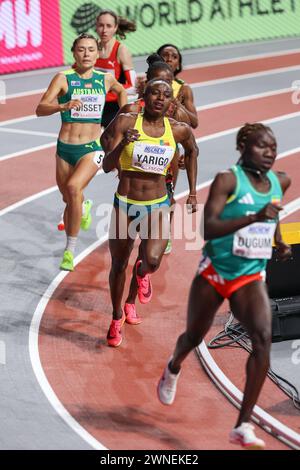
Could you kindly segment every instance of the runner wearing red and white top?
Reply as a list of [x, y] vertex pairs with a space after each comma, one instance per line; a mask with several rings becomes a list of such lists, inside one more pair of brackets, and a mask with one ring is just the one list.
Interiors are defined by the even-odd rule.
[[[100, 40], [99, 44], [100, 48], [99, 58], [96, 63], [96, 68], [102, 71], [111, 73], [123, 86], [127, 91], [128, 94], [135, 94], [135, 88], [136, 74], [134, 70], [131, 54], [127, 47], [116, 39], [115, 35], [124, 40], [126, 32], [132, 32], [136, 30], [135, 23], [118, 16], [112, 10], [103, 10], [98, 16], [96, 22], [96, 30]], [[106, 97], [106, 103], [104, 109], [102, 120], [102, 125], [105, 129], [115, 116], [119, 109], [117, 97], [114, 93], [108, 93]]]

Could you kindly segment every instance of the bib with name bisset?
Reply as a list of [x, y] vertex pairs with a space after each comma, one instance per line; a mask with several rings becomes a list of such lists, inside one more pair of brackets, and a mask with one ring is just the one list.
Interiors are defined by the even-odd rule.
[[94, 70], [92, 77], [88, 79], [84, 79], [78, 75], [74, 69], [72, 69], [67, 71], [63, 72], [66, 77], [68, 84], [68, 90], [66, 94], [58, 98], [59, 104], [64, 104], [72, 100], [77, 100], [81, 102], [81, 107], [78, 109], [72, 109], [61, 113], [62, 122], [75, 122], [94, 123], [101, 124], [101, 121], [106, 97], [105, 80], [105, 74]]

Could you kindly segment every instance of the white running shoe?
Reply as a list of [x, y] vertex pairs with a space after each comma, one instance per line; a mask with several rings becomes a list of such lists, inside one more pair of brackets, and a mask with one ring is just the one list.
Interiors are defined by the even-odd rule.
[[233, 429], [230, 433], [229, 438], [230, 443], [241, 445], [244, 448], [250, 450], [263, 450], [265, 447], [265, 442], [257, 437], [254, 432], [254, 427], [252, 424], [245, 422], [238, 427]]
[[176, 394], [177, 383], [180, 373], [176, 374], [171, 373], [169, 369], [169, 363], [171, 362], [171, 358], [165, 369], [159, 382], [157, 387], [157, 391], [158, 397], [161, 402], [166, 405], [171, 405], [174, 401]]

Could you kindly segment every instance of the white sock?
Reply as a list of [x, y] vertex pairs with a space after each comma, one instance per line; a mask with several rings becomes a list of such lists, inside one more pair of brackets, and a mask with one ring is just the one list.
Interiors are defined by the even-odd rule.
[[77, 237], [75, 237], [67, 236], [67, 239], [66, 250], [71, 251], [74, 255], [77, 239]]

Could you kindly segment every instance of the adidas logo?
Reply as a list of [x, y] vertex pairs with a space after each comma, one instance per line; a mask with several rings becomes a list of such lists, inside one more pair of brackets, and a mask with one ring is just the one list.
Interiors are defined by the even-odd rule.
[[249, 193], [247, 193], [247, 194], [243, 196], [243, 197], [238, 200], [238, 203], [243, 204], [254, 205], [255, 203], [253, 198], [251, 194]]
[[225, 284], [223, 277], [217, 274], [213, 275], [208, 275], [207, 278], [214, 282], [218, 284], [223, 285]]

